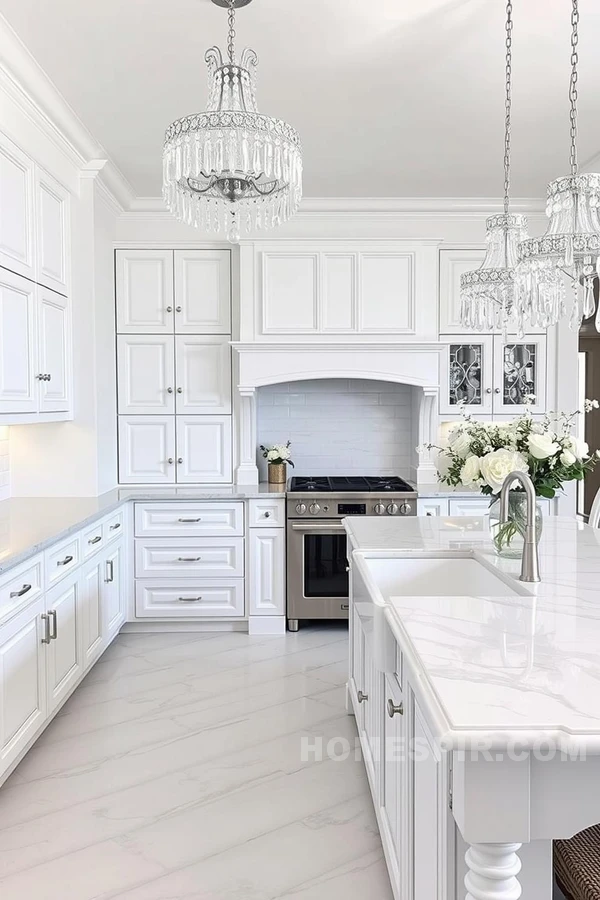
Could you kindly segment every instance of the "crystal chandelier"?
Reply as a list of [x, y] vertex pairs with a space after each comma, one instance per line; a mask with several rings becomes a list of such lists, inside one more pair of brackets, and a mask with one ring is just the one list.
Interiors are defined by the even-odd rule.
[[259, 114], [256, 107], [255, 88], [255, 72], [257, 57], [253, 50], [245, 49], [238, 64], [235, 57], [235, 8], [247, 5], [251, 0], [212, 0], [216, 4], [229, 9], [228, 53], [226, 62], [217, 46], [210, 48], [204, 57], [209, 71], [209, 98], [206, 111], [175, 120], [166, 131], [163, 156], [163, 197], [168, 208], [181, 221], [212, 232], [224, 232], [231, 242], [239, 241], [242, 227], [248, 232], [253, 228], [268, 228], [281, 224], [297, 211], [302, 195], [302, 163], [300, 142], [296, 131], [284, 121]]
[[508, 0], [506, 8], [506, 36], [504, 169], [504, 212], [486, 219], [486, 255], [479, 269], [461, 274], [461, 324], [465, 327], [478, 330], [492, 330], [498, 328], [506, 331], [513, 322], [512, 316], [515, 299], [517, 252], [519, 244], [527, 235], [527, 221], [525, 215], [509, 213], [512, 85], [512, 1]]
[[[577, 133], [578, 27], [579, 19], [578, 0], [572, 0], [571, 71], [569, 94], [570, 102], [571, 173], [548, 184], [546, 212], [549, 222], [546, 232], [542, 237], [525, 240], [519, 245], [518, 253], [519, 257], [516, 314], [519, 320], [546, 327], [557, 323], [560, 318], [568, 315], [570, 327], [578, 331], [583, 319], [593, 315], [595, 307], [594, 294], [594, 282], [600, 269], [600, 174], [578, 174]], [[564, 273], [572, 279], [572, 295], [569, 309], [565, 298]], [[596, 328], [600, 332], [600, 304], [596, 319]]]

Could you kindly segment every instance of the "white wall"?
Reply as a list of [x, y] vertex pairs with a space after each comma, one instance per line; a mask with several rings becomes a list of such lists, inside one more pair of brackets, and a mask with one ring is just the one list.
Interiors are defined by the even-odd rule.
[[[290, 475], [375, 475], [388, 474], [409, 477], [412, 460], [413, 389], [409, 386], [359, 379], [321, 379], [280, 384], [259, 388], [258, 393], [257, 435], [258, 444], [284, 443], [290, 439], [295, 466]], [[266, 461], [258, 454], [262, 480], [266, 480]]]
[[10, 478], [9, 455], [9, 430], [8, 426], [0, 426], [0, 500], [6, 499], [10, 497]]

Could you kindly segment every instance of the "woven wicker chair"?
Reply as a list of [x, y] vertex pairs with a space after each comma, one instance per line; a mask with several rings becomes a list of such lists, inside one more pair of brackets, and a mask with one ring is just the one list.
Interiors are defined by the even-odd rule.
[[600, 900], [600, 825], [595, 825], [577, 834], [572, 838], [565, 840], [556, 840], [553, 845], [554, 867], [555, 878], [561, 890], [568, 900]]

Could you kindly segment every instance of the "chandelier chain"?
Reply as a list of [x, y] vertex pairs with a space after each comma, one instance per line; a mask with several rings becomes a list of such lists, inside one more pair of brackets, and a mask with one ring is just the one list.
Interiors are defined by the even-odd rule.
[[229, 30], [228, 31], [228, 55], [230, 64], [235, 64], [235, 38], [236, 34], [235, 29], [235, 0], [229, 0], [228, 23]]
[[577, 69], [578, 63], [578, 33], [579, 15], [578, 0], [572, 0], [572, 5], [571, 24], [572, 28], [571, 39], [571, 73], [569, 90], [570, 108], [570, 155], [571, 175], [577, 175], [578, 169], [577, 142], [577, 105], [578, 93], [577, 89], [578, 73]]
[[504, 213], [508, 215], [509, 209], [510, 175], [511, 131], [512, 78], [512, 30], [513, 26], [512, 15], [512, 0], [508, 0], [506, 7], [506, 38], [505, 42], [506, 52], [505, 85], [505, 129], [504, 152]]

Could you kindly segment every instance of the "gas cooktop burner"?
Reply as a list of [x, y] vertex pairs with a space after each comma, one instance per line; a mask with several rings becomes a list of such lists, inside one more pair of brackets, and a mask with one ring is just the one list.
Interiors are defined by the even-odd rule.
[[378, 493], [387, 492], [408, 492], [413, 493], [414, 489], [402, 479], [396, 476], [372, 477], [349, 476], [345, 477], [340, 476], [334, 477], [296, 477], [291, 478], [289, 491], [294, 492], [374, 492]]

